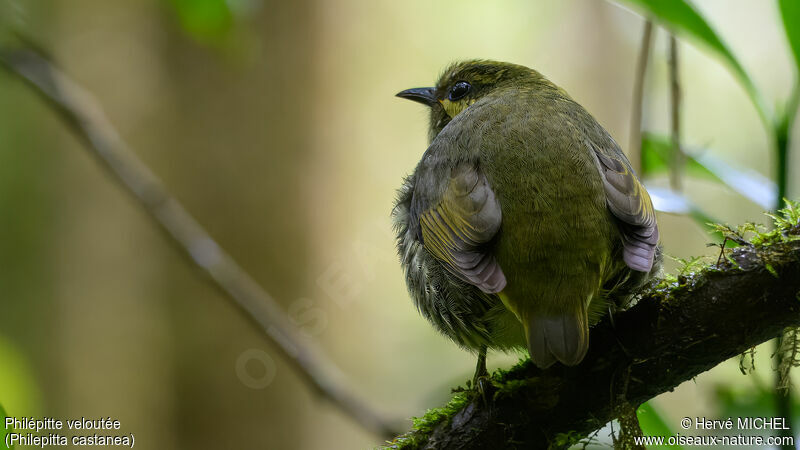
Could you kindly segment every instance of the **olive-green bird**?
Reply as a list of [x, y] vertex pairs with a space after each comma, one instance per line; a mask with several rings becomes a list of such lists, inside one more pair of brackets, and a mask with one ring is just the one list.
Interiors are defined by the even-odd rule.
[[650, 197], [612, 136], [581, 106], [537, 71], [515, 64], [475, 59], [450, 66], [434, 87], [410, 89], [396, 95], [430, 106], [430, 144], [412, 175], [405, 179], [393, 212], [400, 255], [409, 290], [418, 309], [442, 334], [479, 355], [476, 377], [485, 374], [485, 349], [507, 350], [526, 347], [534, 363], [543, 369], [558, 361], [566, 365], [580, 364], [589, 347], [589, 328], [614, 304], [626, 303], [637, 288], [644, 284], [660, 265], [657, 222]]

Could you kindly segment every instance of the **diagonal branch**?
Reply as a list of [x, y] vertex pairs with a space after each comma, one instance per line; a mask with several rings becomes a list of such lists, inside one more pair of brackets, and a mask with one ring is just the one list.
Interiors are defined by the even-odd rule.
[[212, 283], [236, 305], [244, 317], [264, 333], [296, 371], [318, 394], [327, 399], [365, 428], [381, 436], [394, 436], [397, 430], [371, 408], [347, 385], [338, 369], [309, 343], [288, 320], [281, 308], [273, 299], [205, 230], [166, 189], [160, 181], [127, 146], [106, 118], [97, 102], [83, 89], [57, 68], [41, 53], [32, 49], [14, 50], [0, 50], [0, 65], [21, 78], [53, 107], [57, 110], [73, 131], [87, 144], [87, 148], [141, 204], [162, 229], [184, 252], [192, 263], [201, 269]]
[[769, 239], [759, 238], [758, 246], [747, 243], [727, 254], [720, 263], [689, 276], [681, 276], [675, 284], [663, 283], [648, 289], [636, 305], [614, 316], [613, 322], [605, 320], [592, 329], [590, 351], [578, 367], [557, 366], [543, 372], [527, 362], [494, 376], [488, 392], [483, 395], [459, 393], [449, 405], [417, 421], [416, 429], [396, 439], [391, 448], [462, 449], [505, 448], [513, 443], [516, 448], [562, 447], [581, 439], [623, 413], [628, 404], [634, 407], [779, 334], [784, 328], [800, 326], [800, 214], [794, 213], [792, 225], [771, 232]]

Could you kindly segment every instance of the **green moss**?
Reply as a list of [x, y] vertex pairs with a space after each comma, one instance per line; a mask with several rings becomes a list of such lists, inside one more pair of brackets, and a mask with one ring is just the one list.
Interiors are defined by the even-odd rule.
[[723, 238], [743, 246], [750, 245], [762, 249], [774, 246], [800, 241], [800, 203], [784, 199], [786, 206], [775, 213], [764, 213], [773, 220], [773, 229], [769, 230], [763, 225], [751, 223], [745, 223], [734, 228], [728, 225], [714, 224], [714, 229], [722, 234]]
[[581, 442], [584, 437], [582, 434], [575, 431], [571, 431], [567, 433], [560, 433], [556, 434], [551, 444], [551, 447], [560, 448], [567, 448], [572, 446]]
[[396, 438], [383, 447], [385, 449], [412, 449], [421, 447], [427, 440], [429, 436], [440, 423], [451, 420], [452, 417], [471, 401], [473, 392], [469, 391], [463, 390], [456, 393], [446, 405], [442, 407], [429, 409], [422, 417], [412, 417], [412, 430]]
[[494, 396], [495, 399], [499, 399], [513, 397], [516, 392], [520, 389], [538, 383], [540, 378], [534, 377], [529, 379], [519, 379], [507, 380], [502, 382], [492, 381], [492, 384], [495, 389]]
[[645, 289], [646, 293], [661, 300], [667, 300], [671, 296], [686, 290], [703, 284], [706, 279], [702, 276], [708, 273], [718, 271], [714, 264], [709, 262], [707, 257], [693, 257], [687, 260], [679, 258], [675, 258], [681, 265], [678, 270], [678, 275], [666, 274], [649, 289]]
[[[533, 364], [528, 357], [524, 357], [519, 359], [519, 360], [514, 366], [507, 370], [500, 368], [495, 371], [491, 376], [491, 381], [494, 386], [497, 387], [504, 384], [509, 380], [509, 376], [512, 376], [516, 373], [520, 373], [521, 371], [525, 371]], [[511, 381], [516, 381], [512, 379]]]
[[675, 258], [681, 264], [677, 275], [666, 274], [650, 292], [665, 299], [690, 287], [696, 287], [705, 282], [708, 276], [732, 269], [744, 270], [726, 248], [731, 247], [748, 247], [754, 250], [761, 259], [765, 270], [777, 278], [781, 277], [777, 267], [786, 261], [786, 257], [800, 239], [800, 203], [786, 200], [786, 207], [779, 210], [777, 214], [766, 213], [772, 220], [774, 228], [768, 229], [763, 224], [745, 223], [734, 228], [729, 225], [717, 224], [709, 224], [714, 230], [722, 235], [724, 240], [720, 247], [720, 255], [716, 262], [710, 262], [708, 257], [694, 257], [687, 259]]
[[678, 270], [678, 281], [683, 276], [691, 275], [705, 268], [708, 264], [705, 256], [695, 256], [687, 259], [679, 258], [674, 259], [681, 264]]
[[466, 405], [470, 400], [469, 392], [457, 392], [449, 402], [443, 407], [430, 409], [421, 417], [412, 417], [413, 429], [424, 432], [431, 432], [441, 421], [448, 419]]
[[770, 274], [772, 274], [775, 278], [779, 278], [779, 275], [775, 268], [774, 268], [772, 264], [766, 262], [765, 267]]
[[662, 278], [653, 283], [649, 288], [645, 288], [642, 292], [665, 301], [672, 295], [690, 288], [696, 287], [703, 284], [706, 280], [703, 275], [719, 272], [719, 268], [713, 263], [711, 256], [695, 256], [687, 259], [679, 258], [672, 258], [680, 264], [677, 270], [677, 274], [664, 274]]

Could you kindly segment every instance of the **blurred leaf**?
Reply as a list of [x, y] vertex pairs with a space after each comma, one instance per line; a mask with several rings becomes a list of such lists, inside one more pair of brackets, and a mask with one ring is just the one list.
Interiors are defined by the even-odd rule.
[[771, 180], [757, 172], [750, 169], [741, 169], [733, 167], [723, 160], [708, 154], [703, 154], [693, 157], [698, 163], [712, 172], [728, 186], [732, 189], [760, 206], [766, 210], [772, 210], [776, 204], [778, 196], [776, 184]]
[[[669, 171], [668, 163], [672, 149], [672, 143], [670, 138], [649, 133], [644, 133], [642, 140], [642, 170], [643, 174], [652, 175]], [[687, 155], [685, 170], [687, 174], [701, 178], [711, 179], [716, 181], [723, 182], [716, 174], [701, 164], [691, 156]]]
[[708, 224], [720, 223], [720, 221], [707, 214], [700, 208], [683, 195], [670, 189], [652, 186], [645, 186], [651, 198], [654, 207], [656, 211], [674, 214], [680, 214], [689, 216], [697, 223], [716, 237], [718, 241], [722, 241], [722, 234], [714, 227]]
[[662, 146], [662, 143], [653, 139], [648, 139], [645, 134], [642, 139], [641, 156], [641, 175], [642, 177], [668, 173], [669, 169], [667, 162], [670, 150], [669, 146]]
[[691, 213], [695, 206], [686, 197], [681, 194], [666, 188], [647, 186], [646, 188], [652, 200], [654, 208], [658, 211], [674, 214], [682, 214], [687, 215]]
[[[775, 414], [775, 406], [778, 394], [770, 387], [734, 384], [718, 384], [713, 391], [715, 402], [719, 412], [717, 417], [725, 418], [730, 417], [769, 417]], [[796, 395], [791, 395], [791, 405], [792, 417], [796, 419], [793, 424], [786, 424], [794, 429], [799, 425], [796, 418], [800, 415], [800, 404]], [[773, 434], [771, 430], [765, 429], [760, 431], [754, 430], [754, 434], [765, 436]], [[773, 376], [770, 368], [769, 376]], [[749, 377], [753, 377], [752, 373]]]
[[800, 3], [796, 0], [779, 0], [778, 3], [785, 30], [791, 49], [793, 53], [796, 65], [798, 68], [798, 73], [800, 73]]
[[[725, 161], [706, 152], [695, 155], [686, 154], [686, 174], [719, 182], [723, 184], [767, 210], [771, 210], [777, 201], [777, 187], [775, 183], [754, 170], [736, 168]], [[668, 171], [668, 161], [672, 150], [670, 138], [653, 134], [647, 133], [643, 135], [642, 148], [642, 175], [654, 175]]]
[[39, 404], [40, 392], [29, 360], [24, 352], [7, 338], [0, 334], [0, 398], [3, 402], [4, 406], [9, 408], [19, 415], [33, 414]]
[[[785, 139], [788, 143], [789, 135], [797, 110], [800, 105], [800, 3], [796, 0], [779, 0], [778, 3], [787, 38], [794, 57], [796, 68], [796, 79], [789, 99], [786, 105], [780, 113], [777, 123], [777, 130], [778, 140]], [[788, 151], [785, 149], [779, 149], [779, 151]]]
[[206, 43], [216, 43], [225, 37], [231, 29], [233, 24], [233, 15], [226, 0], [170, 0], [171, 5], [183, 30], [198, 41]]
[[13, 449], [14, 447], [13, 445], [9, 447], [6, 446], [6, 436], [12, 430], [6, 429], [5, 424], [6, 413], [1, 404], [0, 406], [0, 417], [2, 417], [2, 424], [0, 424], [0, 447], [8, 449]]
[[[646, 402], [639, 407], [637, 411], [637, 416], [641, 428], [644, 435], [649, 436], [662, 436], [666, 437], [675, 435], [673, 432], [650, 402]], [[661, 448], [681, 449], [683, 447], [676, 445], [672, 446], [665, 446]]]
[[[651, 16], [663, 25], [675, 32], [689, 37], [703, 44], [725, 62], [732, 71], [734, 75], [742, 84], [765, 124], [771, 129], [772, 125], [765, 103], [750, 77], [722, 39], [716, 33], [702, 16], [688, 0], [623, 0], [628, 4], [633, 5], [644, 11], [646, 15]], [[797, 0], [788, 0], [793, 3]]]

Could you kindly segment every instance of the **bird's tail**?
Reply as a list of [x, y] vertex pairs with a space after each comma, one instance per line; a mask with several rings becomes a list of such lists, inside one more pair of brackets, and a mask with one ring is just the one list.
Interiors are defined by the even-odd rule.
[[589, 339], [588, 317], [585, 302], [577, 301], [574, 308], [557, 314], [548, 314], [532, 312], [523, 322], [525, 329], [529, 353], [533, 362], [540, 368], [547, 368], [556, 361], [569, 366], [574, 366], [582, 361], [588, 349]]

